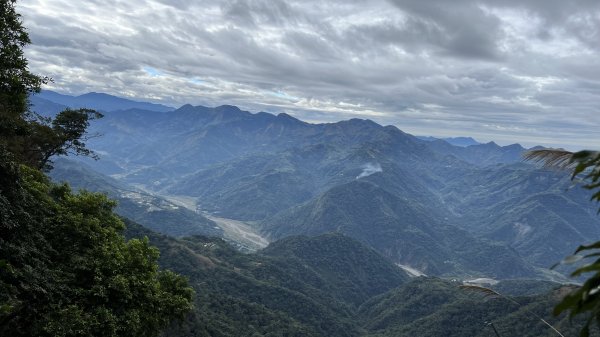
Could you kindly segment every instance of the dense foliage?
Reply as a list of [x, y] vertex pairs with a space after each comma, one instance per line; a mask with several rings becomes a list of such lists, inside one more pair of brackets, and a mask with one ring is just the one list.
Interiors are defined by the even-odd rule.
[[[557, 336], [553, 331], [531, 314], [533, 312], [553, 324], [566, 336], [574, 335], [584, 323], [576, 318], [572, 323], [565, 315], [554, 319], [551, 309], [570, 288], [560, 288], [558, 284], [528, 280], [514, 280], [500, 283], [494, 287], [506, 294], [515, 294], [520, 305], [500, 299], [484, 299], [479, 294], [465, 292], [458, 288], [463, 283], [423, 277], [407, 281], [394, 265], [368, 248], [349, 238], [339, 234], [327, 234], [315, 237], [290, 237], [274, 243], [262, 252], [254, 254], [240, 254], [220, 239], [201, 237], [177, 239], [154, 233], [134, 224], [128, 224], [128, 235], [134, 237], [146, 236], [161, 249], [161, 264], [188, 276], [198, 295], [196, 308], [182, 325], [172, 326], [167, 332], [168, 336], [412, 336], [434, 337], [495, 336], [488, 322], [493, 322], [503, 336]], [[369, 280], [382, 279], [381, 285]]]
[[[133, 224], [128, 224], [129, 235], [133, 237], [149, 236], [152, 243], [162, 251], [159, 262], [165, 267], [187, 276], [198, 295], [195, 311], [182, 327], [174, 327], [169, 336], [187, 335], [184, 331], [191, 331], [200, 336], [250, 336], [257, 335], [279, 336], [283, 335], [298, 336], [360, 336], [360, 327], [351, 319], [360, 299], [350, 298], [347, 294], [379, 294], [403, 283], [407, 277], [385, 259], [359, 243], [346, 237], [336, 236], [326, 245], [317, 245], [323, 238], [300, 238], [296, 240], [311, 247], [311, 256], [301, 257], [292, 253], [294, 247], [290, 246], [290, 252], [285, 252], [281, 246], [274, 251], [263, 254], [242, 254], [220, 239], [197, 236], [183, 239], [176, 239], [150, 232]], [[368, 271], [371, 278], [386, 280], [383, 284], [364, 285], [363, 281]], [[332, 262], [328, 268], [319, 267], [321, 255]], [[347, 274], [347, 267], [354, 261], [356, 274]], [[344, 278], [345, 288], [338, 287]]]
[[[543, 318], [558, 329], [564, 336], [573, 336], [582, 326], [581, 320], [570, 321], [566, 316], [552, 317], [552, 308], [569, 289], [561, 288], [531, 296], [519, 296], [514, 298], [519, 304], [500, 298], [484, 298], [481, 294], [456, 290], [461, 283], [431, 278], [419, 278], [401, 287], [374, 298], [361, 306], [360, 315], [370, 332], [369, 336], [387, 337], [398, 336], [447, 336], [451, 337], [474, 336], [496, 336], [491, 325], [492, 323], [501, 336], [559, 336], [533, 314]], [[518, 286], [519, 282], [513, 282], [512, 286]]]
[[0, 255], [2, 263], [0, 278], [2, 313], [0, 317], [0, 334], [14, 336], [155, 336], [171, 319], [182, 316], [191, 306], [192, 289], [188, 288], [185, 279], [169, 271], [159, 271], [157, 266], [158, 250], [149, 245], [147, 239], [125, 240], [121, 233], [125, 226], [112, 211], [115, 204], [103, 195], [85, 192], [72, 194], [67, 186], [51, 184], [41, 172], [24, 166], [18, 167], [3, 152], [0, 162], [1, 191], [0, 204]]
[[28, 109], [28, 95], [33, 92], [39, 91], [40, 85], [47, 80], [29, 72], [27, 65], [27, 60], [24, 56], [23, 47], [31, 42], [25, 29], [22, 25], [20, 15], [15, 12], [15, 0], [0, 0], [0, 107], [3, 111], [0, 115], [0, 134], [13, 136], [25, 134], [29, 124], [21, 117]]
[[54, 182], [68, 182], [71, 187], [76, 190], [84, 189], [89, 191], [106, 193], [111, 199], [117, 200], [116, 213], [155, 231], [177, 237], [193, 235], [222, 236], [223, 232], [215, 223], [198, 213], [159, 197], [144, 192], [104, 175], [97, 173], [81, 162], [60, 158], [53, 163], [54, 167], [48, 174]]
[[193, 291], [184, 278], [172, 272], [158, 270], [158, 250], [150, 246], [146, 238], [126, 241], [122, 233], [125, 224], [112, 212], [116, 204], [104, 195], [85, 192], [74, 194], [67, 185], [52, 184], [40, 170], [48, 167], [52, 156], [71, 153], [93, 155], [84, 142], [89, 121], [101, 115], [88, 109], [62, 111], [53, 118], [45, 118], [30, 112], [28, 108], [28, 96], [37, 91], [45, 79], [29, 73], [22, 49], [30, 41], [15, 9], [15, 0], [0, 0], [0, 156], [0, 336], [155, 336], [173, 319], [183, 316], [192, 306]]
[[31, 94], [40, 91], [40, 86], [49, 80], [31, 73], [28, 69], [28, 63], [22, 50], [30, 41], [28, 34], [22, 24], [20, 15], [15, 11], [15, 0], [0, 0], [0, 135], [0, 145], [9, 149], [19, 162], [38, 168], [48, 168], [50, 164], [50, 158], [55, 155], [64, 155], [70, 153], [81, 155], [94, 156], [93, 152], [86, 148], [85, 141], [88, 137], [86, 131], [90, 120], [102, 117], [100, 113], [87, 109], [81, 109], [75, 110], [67, 109], [61, 112], [54, 118], [42, 117], [30, 111], [28, 99]]

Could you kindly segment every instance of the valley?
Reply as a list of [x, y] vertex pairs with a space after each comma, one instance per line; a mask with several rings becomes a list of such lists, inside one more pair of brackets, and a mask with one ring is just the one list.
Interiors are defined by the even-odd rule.
[[[422, 140], [393, 127], [357, 119], [327, 124], [309, 124], [284, 114], [250, 113], [229, 105], [215, 108], [185, 106], [172, 111], [126, 110], [105, 112], [106, 117], [91, 128], [106, 136], [91, 140], [89, 145], [102, 156], [99, 161], [75, 158], [56, 160], [51, 177], [77, 188], [103, 192], [118, 200], [117, 213], [136, 222], [128, 222], [129, 237], [147, 236], [161, 251], [161, 265], [188, 276], [199, 295], [197, 310], [187, 319], [183, 329], [200, 330], [207, 336], [239, 335], [244, 328], [231, 317], [257, 323], [255, 333], [312, 336], [438, 336], [445, 320], [461, 320], [474, 314], [479, 319], [465, 322], [463, 328], [448, 332], [447, 336], [488, 336], [490, 331], [481, 323], [493, 316], [499, 328], [526, 336], [553, 335], [531, 320], [529, 334], [510, 321], [534, 311], [568, 331], [573, 329], [564, 317], [552, 318], [546, 310], [556, 303], [563, 284], [578, 281], [567, 277], [569, 268], [548, 269], [587, 239], [600, 236], [600, 222], [584, 190], [572, 189], [569, 175], [522, 162], [523, 147], [473, 143], [467, 139], [453, 145], [442, 140]], [[458, 286], [464, 283], [488, 286], [521, 296], [522, 306], [507, 307], [461, 294]], [[184, 336], [182, 328], [172, 328], [165, 336]], [[423, 311], [414, 311], [418, 302]]]
[[[158, 230], [171, 235], [191, 234], [218, 235], [251, 251], [265, 246], [268, 242], [292, 235], [316, 235], [332, 232], [342, 233], [369, 245], [394, 262], [409, 266], [427, 275], [472, 278], [484, 277], [497, 278], [532, 277], [558, 279], [556, 273], [543, 271], [571, 253], [586, 238], [600, 236], [600, 222], [583, 189], [570, 189], [571, 183], [567, 174], [524, 163], [521, 158], [524, 148], [516, 144], [502, 147], [494, 143], [453, 145], [442, 140], [422, 140], [391, 126], [382, 126], [368, 120], [355, 119], [327, 124], [309, 124], [284, 114], [251, 113], [232, 106], [211, 108], [186, 105], [171, 111], [134, 109], [104, 112], [106, 116], [92, 126], [92, 131], [105, 136], [90, 140], [90, 146], [102, 156], [100, 161], [85, 160], [69, 164], [87, 166], [92, 176], [111, 176], [113, 186], [120, 184], [124, 190], [137, 189], [172, 205], [166, 212], [186, 214], [188, 218], [196, 217], [207, 225], [184, 231]], [[81, 103], [61, 97], [61, 103], [76, 107]], [[158, 216], [157, 210], [145, 205], [148, 215]], [[76, 178], [62, 175], [80, 188]], [[140, 214], [133, 219], [145, 224]]]
[[[247, 252], [255, 252], [268, 246], [269, 242], [266, 238], [262, 236], [254, 226], [242, 221], [219, 217], [200, 210], [194, 197], [175, 195], [162, 195], [157, 195], [179, 206], [200, 214], [209, 220], [213, 221], [223, 232], [223, 238], [229, 241], [241, 250]], [[134, 186], [153, 194], [142, 185], [138, 184]]]
[[1, 0], [0, 11], [0, 337], [600, 337], [600, 79], [600, 1], [382, 0], [369, 1], [227, 0], [139, 0], [123, 1]]
[[264, 237], [254, 228], [248, 224], [241, 221], [230, 219], [222, 218], [205, 214], [204, 215], [208, 219], [215, 222], [223, 231], [223, 236], [224, 238], [233, 242], [242, 247], [243, 251], [255, 252], [268, 246], [269, 241]]

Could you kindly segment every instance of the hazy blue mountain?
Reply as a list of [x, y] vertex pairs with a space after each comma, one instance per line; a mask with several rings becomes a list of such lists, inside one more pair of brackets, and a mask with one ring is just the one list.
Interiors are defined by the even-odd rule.
[[40, 93], [33, 96], [39, 98], [65, 106], [72, 108], [88, 108], [106, 112], [109, 111], [131, 109], [135, 108], [153, 111], [159, 111], [164, 112], [174, 110], [174, 108], [159, 104], [145, 102], [141, 102], [101, 93], [92, 92], [77, 96], [73, 96], [61, 94], [48, 90], [42, 90]]
[[435, 207], [441, 200], [424, 186], [435, 185], [438, 178], [432, 171], [432, 167], [459, 166], [463, 164], [451, 157], [447, 158], [438, 155], [395, 128], [381, 128], [377, 130], [370, 130], [368, 123], [365, 128], [355, 130], [373, 136], [378, 133], [379, 142], [366, 142], [351, 146], [338, 145], [334, 142], [295, 147], [279, 152], [270, 152], [246, 156], [209, 167], [198, 171], [167, 183], [166, 192], [173, 194], [191, 195], [198, 198], [198, 202], [204, 210], [221, 214], [238, 219], [251, 220], [260, 220], [310, 199], [336, 185], [356, 180], [360, 176], [385, 171], [386, 185], [395, 189], [393, 193], [412, 196], [412, 198]]
[[356, 149], [326, 144], [318, 144], [271, 153], [266, 153], [247, 156], [210, 167], [186, 176], [168, 188], [170, 193], [196, 196], [205, 210], [222, 213], [230, 217], [251, 220], [259, 220], [308, 200], [329, 187], [353, 180], [363, 171], [362, 167], [374, 158], [363, 158], [354, 155]]
[[445, 141], [453, 145], [458, 146], [465, 147], [473, 145], [478, 145], [482, 144], [471, 137], [450, 137], [448, 138], [443, 138]]
[[31, 109], [35, 111], [41, 115], [47, 117], [53, 117], [58, 113], [68, 108], [68, 106], [51, 101], [43, 98], [39, 95], [31, 95], [30, 98]]
[[284, 114], [275, 116], [267, 113], [252, 114], [230, 106], [223, 106], [215, 108], [184, 106], [172, 112], [149, 114], [142, 111], [130, 110], [107, 114], [104, 119], [96, 122], [92, 130], [108, 136], [90, 140], [90, 146], [102, 154], [105, 161], [111, 162], [112, 170], [103, 173], [124, 173], [123, 179], [130, 182], [142, 183], [155, 190], [167, 189], [183, 177], [213, 166], [255, 155], [271, 154], [297, 148], [321, 144], [346, 149], [362, 146], [369, 142], [381, 142], [391, 146], [399, 146], [396, 151], [398, 156], [404, 156], [403, 161], [410, 166], [413, 162], [412, 157], [435, 157], [425, 145], [394, 127], [384, 127], [372, 122], [358, 119], [328, 124], [307, 124]]
[[365, 243], [393, 261], [404, 264], [428, 274], [437, 275], [464, 275], [497, 277], [501, 278], [531, 276], [535, 274], [533, 268], [523, 261], [515, 251], [502, 245], [474, 238], [465, 231], [437, 219], [429, 214], [428, 207], [406, 197], [399, 197], [390, 193], [367, 179], [362, 179], [334, 187], [308, 203], [293, 208], [263, 222], [262, 227], [265, 233], [276, 239], [292, 235], [317, 235], [329, 232], [339, 232]]
[[293, 142], [286, 139], [307, 125], [284, 114], [277, 116], [265, 113], [255, 115], [242, 111], [235, 107], [225, 106], [215, 108], [197, 107], [186, 105], [174, 111], [166, 113], [149, 113], [139, 110], [129, 110], [106, 114], [105, 118], [95, 123], [92, 131], [111, 136], [94, 139], [88, 143], [91, 147], [103, 153], [109, 154], [105, 159], [114, 163], [114, 167], [119, 167], [121, 171], [131, 173], [124, 178], [135, 182], [141, 181], [159, 186], [172, 179], [210, 165], [239, 157], [251, 153], [256, 153], [289, 147]]
[[[368, 120], [354, 119], [335, 123], [313, 124], [303, 122], [286, 114], [252, 113], [227, 105], [214, 108], [186, 105], [167, 112], [132, 109], [107, 112], [104, 119], [94, 121], [91, 131], [104, 135], [87, 142], [101, 157], [100, 162], [84, 161], [96, 171], [117, 177], [120, 183], [137, 185], [156, 194], [179, 195], [194, 198], [200, 209], [227, 218], [242, 220], [262, 221], [266, 232], [278, 238], [291, 234], [313, 233], [334, 230], [341, 219], [371, 236], [368, 242], [361, 236], [354, 236], [383, 252], [405, 262], [422, 263], [435, 274], [465, 273], [473, 271], [480, 273], [488, 269], [475, 265], [483, 261], [466, 259], [467, 251], [453, 255], [447, 251], [462, 251], [460, 236], [479, 242], [474, 246], [483, 250], [502, 245], [512, 253], [502, 252], [500, 256], [509, 256], [517, 252], [537, 267], [548, 267], [573, 251], [577, 244], [599, 235], [593, 208], [580, 193], [575, 198], [564, 193], [569, 184], [568, 177], [562, 175], [558, 184], [531, 165], [519, 164], [524, 149], [518, 144], [503, 147], [493, 143], [459, 147], [442, 140], [424, 141], [405, 133], [393, 126], [382, 126]], [[378, 187], [368, 196], [394, 202], [395, 212], [381, 211], [378, 202], [359, 199], [364, 179]], [[414, 248], [409, 260], [402, 260], [397, 256], [407, 257], [407, 250], [399, 242], [420, 242], [412, 236], [418, 235], [437, 248], [432, 251]], [[368, 232], [379, 212], [388, 220], [396, 241], [389, 239], [385, 230]], [[453, 240], [440, 241], [435, 235], [420, 234], [439, 228], [462, 229], [447, 235]], [[414, 229], [400, 220], [418, 218], [422, 213], [427, 216]], [[338, 207], [343, 198], [358, 199], [352, 209]], [[278, 220], [302, 210], [303, 217], [284, 222]], [[318, 219], [328, 214], [328, 223], [309, 223], [308, 219]], [[39, 104], [49, 110], [60, 107], [46, 101]], [[307, 205], [319, 206], [311, 216]], [[372, 204], [370, 208], [361, 208], [358, 201]], [[346, 188], [359, 196], [349, 197]], [[458, 259], [447, 263], [446, 255]], [[475, 248], [468, 253], [479, 256]], [[356, 214], [355, 209], [361, 209], [364, 214]]]
[[471, 137], [454, 137], [438, 138], [430, 136], [415, 136], [419, 139], [427, 141], [431, 141], [442, 140], [452, 145], [456, 146], [465, 147], [473, 145], [478, 145], [482, 144]]
[[95, 192], [103, 192], [117, 201], [116, 212], [120, 215], [131, 219], [155, 231], [175, 236], [185, 236], [198, 234], [214, 236], [222, 236], [222, 230], [212, 221], [207, 219], [201, 215], [161, 198], [141, 191], [116, 180], [96, 172], [82, 163], [64, 159], [55, 160], [53, 169], [49, 174], [54, 181], [61, 182], [67, 182], [75, 189], [84, 189]]
[[474, 165], [481, 166], [509, 163], [514, 163], [523, 161], [522, 154], [527, 150], [518, 144], [514, 144], [506, 146], [500, 146], [493, 142], [482, 144], [472, 145], [464, 147], [451, 145], [445, 141], [439, 140], [427, 142], [431, 149], [440, 153], [443, 153], [454, 156], [464, 161]]
[[579, 187], [574, 188], [568, 173], [553, 170], [539, 169], [523, 164], [512, 164], [473, 170], [456, 178], [441, 191], [448, 206], [461, 219], [460, 224], [469, 231], [505, 243], [518, 251], [531, 262], [539, 266], [549, 267], [571, 253], [580, 244], [591, 241], [600, 236], [600, 219], [597, 215], [597, 206], [589, 201], [589, 192]]

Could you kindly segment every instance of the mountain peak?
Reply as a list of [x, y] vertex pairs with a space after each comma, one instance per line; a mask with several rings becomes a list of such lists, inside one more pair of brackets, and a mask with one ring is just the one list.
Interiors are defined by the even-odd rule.
[[306, 125], [307, 123], [296, 118], [286, 113], [280, 113], [275, 117], [287, 125]]
[[126, 99], [104, 93], [94, 92], [90, 92], [88, 93], [87, 93], [76, 96], [74, 96], [79, 98], [84, 97], [101, 97], [117, 99], [124, 100], [128, 100]]
[[514, 144], [511, 144], [504, 147], [505, 148], [509, 150], [517, 150], [521, 151], [526, 149], [519, 144], [517, 143]]
[[106, 112], [131, 109], [137, 109], [161, 112], [165, 112], [174, 110], [174, 108], [160, 104], [138, 101], [120, 97], [104, 93], [91, 92], [76, 96], [67, 95], [48, 90], [43, 90], [34, 96], [40, 97], [54, 103], [63, 105], [72, 108], [88, 108]]
[[220, 105], [215, 108], [215, 110], [220, 111], [233, 111], [238, 112], [242, 111], [239, 107], [232, 105]]
[[[483, 145], [484, 147], [495, 148], [499, 148], [500, 146], [496, 143], [494, 141], [490, 141], [490, 142], [484, 144], [480, 144]], [[476, 146], [478, 145], [473, 145]]]
[[185, 104], [181, 106], [178, 110], [189, 110], [194, 108], [194, 106], [188, 103], [189, 104]]

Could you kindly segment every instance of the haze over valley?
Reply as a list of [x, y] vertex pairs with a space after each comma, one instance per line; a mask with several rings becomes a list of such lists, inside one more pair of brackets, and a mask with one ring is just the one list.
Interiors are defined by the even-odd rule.
[[[32, 98], [34, 109], [47, 116], [68, 107], [77, 109], [86, 103], [103, 112], [104, 117], [91, 125], [89, 132], [100, 136], [88, 140], [88, 146], [99, 154], [100, 160], [72, 157], [56, 160], [50, 176], [57, 181], [68, 181], [73, 188], [104, 192], [118, 200], [117, 212], [151, 230], [184, 240], [193, 235], [223, 238], [233, 249], [259, 256], [292, 242], [330, 237], [374, 250], [406, 282], [412, 277], [422, 275], [494, 285], [503, 280], [538, 280], [540, 287], [545, 281], [568, 282], [568, 269], [550, 267], [572, 253], [574, 246], [600, 235], [600, 222], [585, 190], [573, 187], [568, 172], [545, 168], [523, 161], [522, 154], [527, 150], [518, 144], [500, 146], [492, 142], [482, 144], [466, 137], [446, 140], [412, 136], [393, 126], [382, 126], [369, 120], [355, 119], [325, 124], [310, 124], [284, 114], [250, 113], [233, 106], [208, 107], [187, 105], [174, 109], [127, 101], [127, 109], [111, 110], [114, 97], [101, 94], [88, 94], [86, 98], [62, 96], [46, 91]], [[315, 248], [302, 248], [302, 255]], [[209, 253], [205, 262], [215, 261]]]
[[[101, 105], [110, 97], [99, 95], [92, 106], [104, 112], [105, 117], [92, 125], [89, 132], [102, 135], [87, 142], [90, 148], [100, 154], [101, 159], [74, 162], [73, 158], [57, 161], [51, 176], [71, 182], [74, 187], [110, 192], [119, 199], [122, 214], [156, 231], [177, 236], [196, 234], [225, 237], [252, 250], [264, 247], [267, 242], [293, 235], [316, 235], [334, 232], [344, 234], [368, 245], [396, 263], [406, 265], [428, 275], [502, 278], [517, 277], [555, 277], [546, 269], [571, 253], [576, 245], [600, 234], [594, 206], [582, 188], [568, 189], [572, 184], [567, 173], [543, 168], [523, 162], [524, 148], [517, 144], [502, 147], [494, 143], [457, 146], [442, 140], [422, 140], [391, 126], [382, 126], [368, 120], [355, 119], [326, 124], [310, 124], [284, 114], [248, 113], [233, 106], [207, 107], [186, 105], [169, 112], [163, 106], [124, 105], [130, 109], [110, 110], [111, 104]], [[44, 92], [31, 100], [47, 114], [67, 107], [79, 108], [83, 99]], [[235, 220], [245, 228], [221, 221], [212, 221], [211, 217]]]
[[61, 0], [0, 0], [0, 317], [0, 336], [26, 337], [143, 336], [154, 337], [327, 337], [600, 336], [600, 215], [599, 88], [600, 2], [587, 0], [564, 1], [416, 0], [320, 1], [270, 0], [140, 0], [78, 3]]

